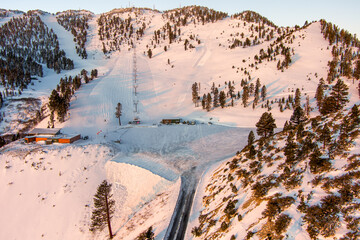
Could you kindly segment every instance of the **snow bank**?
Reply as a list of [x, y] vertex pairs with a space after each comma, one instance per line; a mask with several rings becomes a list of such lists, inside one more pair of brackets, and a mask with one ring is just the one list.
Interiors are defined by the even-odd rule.
[[135, 210], [140, 204], [150, 200], [158, 193], [162, 191], [167, 187], [173, 183], [159, 176], [154, 174], [147, 170], [136, 166], [124, 163], [119, 163], [111, 161], [106, 163], [105, 167], [106, 171], [106, 175], [108, 180], [113, 183], [114, 189], [114, 195], [118, 195], [124, 199], [123, 203], [123, 207], [128, 211]]

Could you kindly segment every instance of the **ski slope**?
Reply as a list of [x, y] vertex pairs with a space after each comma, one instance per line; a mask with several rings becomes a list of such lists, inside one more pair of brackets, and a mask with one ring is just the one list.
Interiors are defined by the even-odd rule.
[[[232, 157], [247, 144], [247, 137], [250, 130], [255, 131], [255, 124], [266, 109], [259, 105], [255, 108], [242, 106], [241, 100], [235, 102], [234, 107], [217, 108], [207, 112], [200, 107], [194, 107], [191, 94], [191, 87], [194, 82], [201, 83], [200, 94], [209, 93], [213, 83], [227, 92], [224, 82], [234, 81], [236, 91], [240, 90], [240, 81], [246, 77], [240, 69], [247, 69], [252, 77], [249, 82], [254, 83], [258, 77], [267, 88], [267, 100], [272, 100], [294, 94], [296, 88], [301, 89], [303, 104], [306, 95], [310, 95], [311, 105], [315, 108], [314, 95], [319, 79], [327, 75], [327, 64], [332, 58], [328, 43], [322, 36], [318, 22], [296, 33], [294, 42], [295, 54], [291, 66], [283, 72], [277, 70], [275, 61], [259, 63], [257, 69], [248, 67], [262, 48], [266, 49], [272, 41], [255, 46], [230, 50], [228, 46], [232, 34], [237, 31], [247, 31], [247, 27], [232, 28], [239, 23], [243, 24], [242, 20], [228, 18], [211, 24], [186, 26], [182, 30], [182, 39], [196, 33], [201, 42], [192, 49], [185, 51], [183, 41], [173, 43], [165, 52], [163, 43], [153, 49], [153, 58], [148, 58], [145, 53], [155, 30], [164, 26], [166, 22], [159, 12], [145, 11], [143, 15], [150, 23], [143, 39], [136, 42], [139, 115], [142, 125], [136, 126], [127, 124], [135, 117], [133, 102], [133, 51], [125, 47], [119, 52], [102, 54], [102, 44], [97, 33], [97, 14], [90, 20], [87, 44], [88, 60], [81, 59], [76, 53], [72, 35], [58, 24], [54, 15], [46, 14], [40, 17], [59, 36], [60, 48], [65, 50], [67, 56], [74, 60], [75, 69], [58, 75], [47, 69], [44, 76], [31, 87], [23, 92], [23, 96], [41, 98], [43, 105], [62, 76], [74, 76], [84, 69], [89, 72], [98, 68], [99, 76], [87, 84], [83, 83], [72, 99], [68, 119], [63, 123], [56, 122], [54, 126], [62, 128], [62, 132], [70, 134], [78, 133], [89, 138], [68, 146], [64, 145], [24, 144], [18, 141], [2, 149], [0, 157], [0, 225], [4, 227], [0, 234], [0, 239], [106, 239], [106, 231], [94, 235], [88, 231], [92, 207], [92, 198], [98, 186], [104, 178], [113, 184], [114, 199], [117, 203], [112, 225], [117, 239], [133, 239], [152, 225], [157, 239], [163, 239], [172, 214], [180, 188], [180, 176], [194, 167], [200, 169], [196, 173], [200, 179], [203, 173], [216, 164]], [[199, 124], [170, 126], [158, 125], [162, 118], [175, 118], [186, 120], [197, 120]], [[271, 110], [279, 129], [290, 118], [292, 111], [280, 112], [277, 107]], [[358, 102], [355, 86], [349, 80], [351, 104]], [[121, 127], [115, 117], [115, 108], [119, 101], [122, 105]], [[199, 206], [197, 198], [191, 218], [195, 216]], [[37, 127], [47, 127], [48, 116]], [[185, 239], [193, 239], [188, 231]]]

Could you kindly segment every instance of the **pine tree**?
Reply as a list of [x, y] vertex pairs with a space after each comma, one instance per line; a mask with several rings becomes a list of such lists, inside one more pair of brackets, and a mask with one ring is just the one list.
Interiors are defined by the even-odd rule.
[[231, 84], [230, 80], [228, 84], [229, 91], [228, 92], [231, 98], [233, 98], [234, 93], [235, 89], [235, 87]]
[[122, 111], [122, 107], [121, 103], [118, 103], [116, 108], [115, 117], [119, 119], [119, 125], [121, 125], [121, 119]]
[[147, 230], [141, 233], [136, 239], [137, 240], [153, 240], [155, 239], [154, 234], [152, 227], [151, 225]]
[[242, 100], [244, 107], [247, 107], [249, 96], [249, 89], [247, 85], [246, 84], [243, 88]]
[[261, 95], [262, 101], [266, 101], [265, 100], [267, 94], [267, 90], [265, 85], [264, 85], [261, 90]]
[[258, 78], [256, 82], [254, 96], [254, 102], [255, 106], [257, 105], [260, 99], [260, 94], [259, 96], [260, 92], [260, 88], [261, 84], [260, 83], [260, 79]]
[[350, 121], [351, 121], [350, 125], [351, 129], [355, 129], [355, 128], [359, 127], [360, 123], [360, 112], [357, 105], [355, 104], [352, 108], [350, 114]]
[[51, 111], [50, 116], [49, 123], [48, 124], [48, 128], [54, 128], [54, 111]]
[[291, 123], [296, 126], [302, 123], [307, 119], [303, 110], [299, 105], [297, 108], [296, 106], [290, 119], [290, 121]]
[[202, 108], [205, 109], [206, 105], [206, 94], [204, 94], [202, 98], [201, 105], [202, 103]]
[[349, 103], [348, 96], [348, 86], [340, 79], [338, 79], [337, 83], [333, 86], [332, 90], [330, 93], [331, 96], [334, 97], [335, 100], [337, 104], [337, 110], [339, 110], [343, 108], [348, 101]]
[[331, 113], [332, 113], [338, 110], [338, 108], [339, 104], [337, 103], [335, 98], [332, 96], [328, 96], [323, 99], [322, 104], [320, 109], [320, 113], [323, 115], [325, 115]]
[[147, 54], [148, 52], [148, 57], [151, 58], [152, 58], [152, 51], [149, 47]]
[[327, 123], [325, 123], [323, 129], [321, 130], [320, 139], [323, 143], [323, 149], [325, 150], [326, 145], [331, 141], [331, 132], [329, 128]]
[[256, 124], [257, 130], [257, 134], [265, 138], [274, 134], [274, 129], [278, 126], [276, 126], [274, 118], [273, 118], [271, 113], [266, 112], [264, 113], [263, 113], [259, 120]]
[[195, 105], [195, 107], [197, 106], [198, 98], [198, 86], [196, 82], [192, 85], [192, 100]]
[[305, 113], [307, 117], [310, 117], [310, 113], [311, 109], [310, 104], [310, 99], [308, 94], [306, 98], [305, 109]]
[[211, 109], [212, 98], [210, 93], [208, 93], [206, 99], [206, 110], [208, 111], [212, 110]]
[[215, 87], [214, 94], [213, 105], [214, 107], [218, 107], [219, 103], [219, 92], [218, 88]]
[[93, 201], [94, 199], [94, 206], [95, 208], [92, 213], [90, 231], [94, 232], [98, 230], [102, 231], [105, 227], [106, 226], [108, 227], [109, 235], [110, 239], [114, 238], [113, 237], [111, 226], [111, 219], [114, 213], [115, 209], [115, 202], [112, 198], [111, 190], [111, 186], [113, 185], [109, 184], [105, 179], [98, 187], [95, 195]]
[[219, 101], [220, 103], [221, 108], [225, 108], [224, 107], [226, 103], [226, 96], [224, 91], [220, 91]]
[[296, 155], [297, 145], [294, 141], [294, 132], [290, 130], [287, 138], [286, 143], [284, 150], [284, 154], [286, 158], [286, 163], [291, 164], [296, 160]]
[[358, 80], [360, 79], [360, 56], [356, 63], [353, 75], [354, 78]]
[[301, 93], [299, 88], [297, 88], [295, 94], [295, 104], [294, 108], [300, 107], [301, 105]]
[[255, 135], [254, 135], [253, 131], [250, 131], [249, 135], [248, 136], [248, 146], [252, 145], [253, 144], [255, 139]]

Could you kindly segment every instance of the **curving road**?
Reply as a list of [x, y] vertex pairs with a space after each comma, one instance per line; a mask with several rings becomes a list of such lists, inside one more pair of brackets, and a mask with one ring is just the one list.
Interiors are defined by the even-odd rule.
[[164, 240], [183, 240], [185, 235], [191, 209], [193, 202], [196, 189], [199, 179], [197, 176], [195, 167], [188, 171], [183, 173], [181, 177], [181, 188], [174, 212], [171, 219], [170, 224], [165, 235]]

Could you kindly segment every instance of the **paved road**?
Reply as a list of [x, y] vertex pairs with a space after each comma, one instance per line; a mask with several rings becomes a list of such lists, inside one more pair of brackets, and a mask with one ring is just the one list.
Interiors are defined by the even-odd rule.
[[196, 168], [192, 168], [192, 169], [182, 174], [181, 179], [181, 188], [174, 212], [171, 219], [169, 226], [165, 235], [164, 240], [182, 240], [184, 239], [188, 222], [193, 201], [197, 185], [199, 180], [196, 173]]

